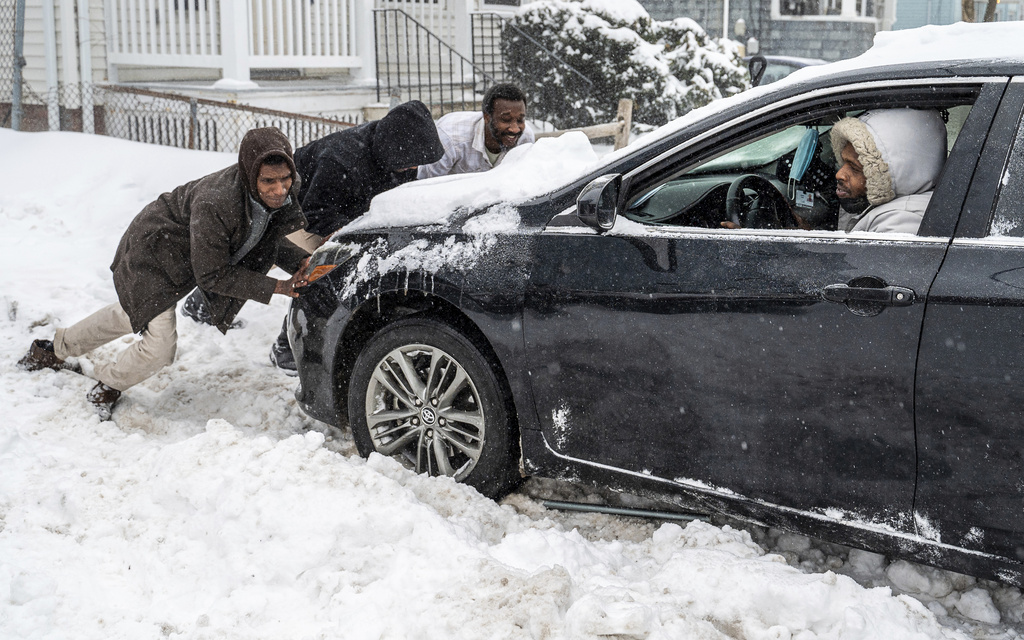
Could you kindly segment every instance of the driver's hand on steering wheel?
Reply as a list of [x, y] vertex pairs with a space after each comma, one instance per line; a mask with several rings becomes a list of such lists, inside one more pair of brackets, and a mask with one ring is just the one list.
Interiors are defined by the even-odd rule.
[[[805, 230], [812, 230], [812, 226], [796, 213], [792, 212], [793, 217], [797, 223], [797, 228]], [[720, 222], [720, 226], [727, 229], [742, 229], [742, 226], [734, 222], [728, 220]]]

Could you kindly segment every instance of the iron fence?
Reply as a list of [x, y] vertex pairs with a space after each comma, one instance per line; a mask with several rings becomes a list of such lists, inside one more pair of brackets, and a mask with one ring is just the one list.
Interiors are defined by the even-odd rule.
[[448, 112], [459, 110], [476, 110], [477, 96], [497, 81], [491, 75], [456, 51], [422, 24], [400, 9], [374, 9], [374, 23], [377, 45], [377, 100], [405, 101], [416, 98], [430, 107], [435, 118]]
[[12, 111], [10, 107], [13, 101], [15, 74], [15, 36], [17, 0], [0, 0], [0, 105], [8, 105], [6, 109], [0, 108], [0, 126], [11, 127]]
[[499, 14], [490, 12], [478, 12], [471, 15], [471, 30], [473, 61], [486, 73], [502, 82], [524, 83], [516, 59], [526, 57], [543, 61], [544, 65], [564, 70], [565, 84], [575, 93], [585, 95], [590, 93], [594, 83], [574, 67], [514, 24], [507, 18]]
[[[354, 114], [344, 119], [299, 114], [116, 85], [61, 85], [57, 89], [56, 103], [59, 107], [59, 129], [65, 131], [87, 131], [82, 118], [88, 118], [91, 105], [92, 131], [98, 134], [135, 141], [192, 149], [235, 152], [244, 134], [252, 128], [275, 126], [282, 130], [296, 148], [328, 134], [358, 124], [362, 118]], [[48, 130], [49, 107], [47, 98], [27, 90], [24, 98], [23, 130]], [[8, 93], [0, 94], [0, 103], [8, 106], [6, 120], [0, 112], [0, 126], [11, 127]], [[82, 97], [85, 91], [92, 99], [84, 110]]]
[[351, 121], [299, 114], [119, 86], [95, 86], [94, 90], [96, 106], [96, 132], [120, 138], [183, 148], [235, 152], [246, 131], [255, 128], [273, 126], [282, 130], [296, 148], [329, 134], [354, 125], [356, 118]]

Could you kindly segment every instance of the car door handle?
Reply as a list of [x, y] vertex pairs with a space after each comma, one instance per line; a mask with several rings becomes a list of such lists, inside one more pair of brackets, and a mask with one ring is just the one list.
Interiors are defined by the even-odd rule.
[[873, 302], [893, 306], [910, 306], [914, 301], [916, 296], [912, 289], [897, 286], [869, 287], [852, 286], [845, 284], [834, 284], [824, 287], [823, 296], [826, 300], [843, 303], [853, 301]]

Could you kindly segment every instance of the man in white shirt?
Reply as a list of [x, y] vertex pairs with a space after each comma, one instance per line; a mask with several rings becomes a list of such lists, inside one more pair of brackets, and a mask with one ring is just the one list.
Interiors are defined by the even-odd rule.
[[445, 115], [436, 122], [439, 138], [445, 150], [443, 158], [432, 164], [419, 166], [417, 173], [419, 179], [444, 175], [487, 171], [500, 163], [509, 149], [521, 144], [533, 143], [535, 139], [533, 131], [525, 122], [526, 112], [525, 96], [514, 84], [495, 84], [484, 95], [482, 112], [453, 112]]

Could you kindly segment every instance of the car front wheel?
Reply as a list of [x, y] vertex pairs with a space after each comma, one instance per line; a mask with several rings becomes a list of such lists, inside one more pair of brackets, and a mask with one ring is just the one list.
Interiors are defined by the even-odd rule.
[[496, 498], [513, 489], [519, 479], [514, 430], [511, 425], [502, 388], [489, 362], [474, 343], [446, 324], [428, 318], [411, 318], [384, 327], [368, 342], [357, 358], [351, 375], [348, 394], [349, 419], [356, 445], [361, 455], [367, 456], [374, 451], [396, 458], [411, 470], [432, 475], [447, 475], [476, 488], [483, 494]]

